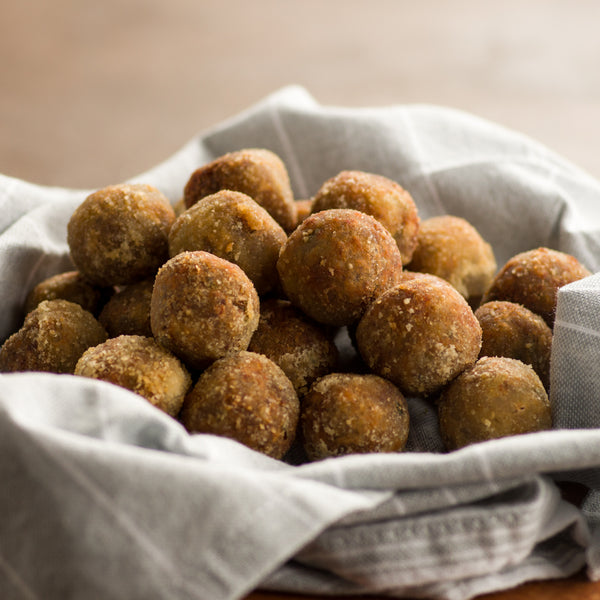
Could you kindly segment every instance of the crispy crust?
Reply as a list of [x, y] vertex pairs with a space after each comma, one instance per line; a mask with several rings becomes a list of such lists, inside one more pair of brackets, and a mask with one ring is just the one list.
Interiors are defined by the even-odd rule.
[[296, 226], [298, 225], [310, 215], [312, 211], [312, 199], [300, 199], [295, 202], [297, 210], [297, 222]]
[[123, 335], [111, 339], [86, 351], [79, 360], [74, 371], [75, 375], [103, 380], [130, 390], [145, 398], [153, 405], [174, 417], [179, 413], [186, 393], [191, 385], [191, 377], [187, 370], [173, 354], [161, 346], [153, 338], [131, 335]]
[[304, 448], [310, 460], [318, 460], [329, 457], [355, 453], [384, 452], [397, 452], [403, 449], [407, 440], [409, 429], [409, 416], [407, 403], [401, 392], [390, 382], [375, 375], [346, 374], [334, 373], [323, 377], [313, 384], [308, 394], [303, 398], [301, 410], [301, 420]]
[[210, 433], [234, 439], [253, 449], [275, 458], [281, 459], [290, 447], [295, 438], [299, 414], [299, 402], [292, 384], [280, 368], [265, 356], [250, 352], [242, 351], [216, 361], [202, 374], [194, 387], [186, 397], [181, 416], [184, 426], [191, 432]]
[[173, 256], [183, 251], [204, 250], [238, 265], [253, 282], [260, 296], [278, 286], [278, 278], [276, 266], [280, 249], [287, 239], [287, 235], [280, 225], [270, 216], [268, 212], [247, 195], [239, 192], [224, 190], [207, 196], [187, 210], [176, 220], [169, 234], [169, 254]]
[[78, 271], [68, 271], [50, 277], [37, 284], [29, 293], [25, 302], [25, 312], [28, 313], [35, 308], [42, 300], [64, 299], [78, 304], [96, 316], [115, 291], [112, 287], [101, 287], [93, 284], [89, 281]]
[[481, 328], [470, 307], [454, 287], [436, 276], [407, 274], [404, 280], [377, 298], [367, 309], [356, 330], [356, 343], [363, 359], [373, 372], [394, 382], [405, 395], [424, 396], [434, 394], [466, 368], [476, 361], [481, 347]]
[[490, 301], [480, 306], [474, 313], [482, 328], [482, 347], [479, 356], [501, 356], [517, 359], [531, 366], [540, 378], [546, 390], [549, 390], [550, 378], [550, 362], [552, 339], [552, 331], [543, 318], [518, 304], [505, 301]]
[[71, 216], [67, 228], [67, 239], [73, 261], [78, 269], [90, 281], [100, 286], [124, 285], [153, 276], [162, 263], [168, 259], [168, 233], [175, 219], [174, 210], [161, 192], [151, 186], [143, 184], [123, 184], [107, 187], [90, 194]]
[[0, 351], [0, 372], [37, 371], [72, 374], [78, 360], [86, 349], [103, 342], [107, 339], [107, 333], [91, 313], [85, 310], [78, 304], [61, 299], [43, 301], [25, 317], [24, 325], [5, 341]]
[[269, 150], [251, 148], [228, 153], [195, 170], [184, 187], [184, 201], [187, 209], [203, 198], [224, 189], [236, 191], [247, 194], [266, 210], [287, 232], [291, 231], [297, 225], [297, 210], [286, 167], [279, 157]]
[[444, 215], [424, 220], [421, 224], [416, 248], [411, 262], [407, 268], [411, 270], [437, 275], [450, 283], [466, 298], [480, 298], [489, 286], [496, 272], [497, 266], [492, 248], [472, 225], [464, 219], [448, 215]]
[[396, 182], [383, 176], [360, 171], [344, 171], [324, 182], [313, 198], [312, 213], [334, 208], [350, 208], [364, 212], [376, 218], [393, 236], [401, 253], [403, 265], [409, 263], [416, 247], [420, 221], [416, 206], [410, 194]]
[[308, 318], [288, 301], [279, 299], [268, 299], [261, 303], [259, 324], [250, 342], [248, 350], [267, 356], [281, 368], [292, 382], [299, 396], [303, 396], [314, 380], [333, 371], [337, 363], [338, 351], [328, 331]]
[[564, 285], [583, 278], [591, 274], [574, 256], [544, 247], [539, 248], [518, 254], [508, 260], [495, 277], [482, 299], [482, 303], [494, 300], [504, 300], [521, 304], [533, 312], [542, 316], [549, 326], [553, 327], [558, 289]]
[[551, 411], [549, 400], [541, 381], [532, 368], [518, 360], [504, 357], [482, 357], [476, 364], [461, 374], [445, 389], [440, 398], [439, 405], [440, 430], [444, 444], [449, 451], [477, 442], [514, 435], [550, 429], [552, 424]]
[[98, 318], [107, 331], [110, 337], [116, 337], [120, 335], [139, 335], [148, 337], [152, 336], [150, 321], [150, 307], [154, 280], [150, 279], [128, 285], [114, 294], [104, 307]]
[[151, 329], [157, 341], [173, 352], [191, 369], [204, 369], [213, 361], [230, 353], [246, 349], [259, 321], [259, 299], [253, 284], [238, 266], [204, 251], [182, 252], [163, 265], [156, 276], [151, 302]]
[[338, 326], [347, 325], [359, 319], [370, 302], [395, 283], [402, 270], [401, 256], [393, 237], [374, 217], [352, 209], [331, 209], [312, 214], [291, 234], [281, 250], [277, 266], [283, 290], [292, 303], [317, 322]]

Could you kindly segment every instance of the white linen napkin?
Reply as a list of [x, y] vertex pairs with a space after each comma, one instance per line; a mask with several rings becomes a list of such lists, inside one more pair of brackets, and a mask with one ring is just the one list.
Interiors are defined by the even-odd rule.
[[[31, 373], [0, 375], [0, 589], [3, 598], [44, 599], [74, 598], [236, 600], [257, 587], [317, 594], [386, 594], [396, 597], [465, 599], [532, 579], [567, 576], [587, 565], [589, 576], [600, 579], [600, 433], [595, 405], [600, 394], [597, 359], [600, 354], [599, 274], [561, 289], [556, 320], [551, 380], [555, 430], [478, 444], [452, 453], [442, 453], [433, 407], [426, 401], [409, 399], [412, 430], [406, 452], [388, 455], [359, 455], [297, 465], [270, 459], [222, 437], [187, 434], [180, 424], [132, 393], [102, 382], [63, 375]], [[175, 156], [131, 180], [154, 184], [176, 203], [192, 170], [227, 151], [250, 147], [270, 148], [286, 162], [297, 199], [310, 197], [326, 179], [347, 168], [387, 175], [411, 191], [423, 219], [444, 212], [468, 218], [493, 246], [499, 264], [518, 252], [543, 245], [574, 254], [593, 272], [600, 268], [600, 183], [528, 138], [475, 117], [441, 107], [417, 105], [354, 109], [320, 106], [304, 89], [294, 86], [279, 91], [238, 116], [190, 140]], [[0, 338], [4, 338], [20, 326], [24, 296], [35, 282], [70, 267], [65, 226], [75, 206], [91, 191], [47, 188], [0, 175]], [[580, 510], [561, 498], [559, 487], [562, 481], [581, 482], [591, 488]]]

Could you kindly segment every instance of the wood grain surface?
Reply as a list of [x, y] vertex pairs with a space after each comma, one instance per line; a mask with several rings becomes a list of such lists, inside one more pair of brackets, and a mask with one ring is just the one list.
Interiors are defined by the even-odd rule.
[[[478, 597], [477, 600], [600, 600], [600, 583], [591, 583], [581, 575], [571, 580], [553, 580], [541, 582], [530, 582], [509, 590], [487, 594]], [[243, 600], [386, 600], [386, 597], [368, 596], [359, 597], [353, 596], [338, 597], [324, 596], [289, 595], [267, 592], [256, 592], [248, 596]]]
[[433, 103], [466, 110], [531, 136], [595, 175], [600, 177], [600, 38], [597, 34], [600, 4], [594, 0], [506, 0], [499, 2], [472, 0], [327, 0], [218, 0], [103, 0], [28, 0], [24, 2], [3, 2], [0, 23], [0, 172], [42, 184], [89, 188], [115, 183], [143, 172], [170, 156], [197, 133], [233, 115], [284, 85], [303, 84], [320, 103], [347, 106], [372, 106], [405, 103]]

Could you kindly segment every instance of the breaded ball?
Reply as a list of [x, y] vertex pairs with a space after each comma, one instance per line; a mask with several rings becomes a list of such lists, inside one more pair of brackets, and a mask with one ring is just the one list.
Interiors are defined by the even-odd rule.
[[191, 385], [191, 376], [178, 358], [151, 338], [137, 335], [124, 335], [109, 339], [105, 342], [85, 351], [77, 363], [74, 374], [80, 376], [97, 379], [109, 382], [139, 394], [156, 407], [174, 417], [178, 415], [187, 392]]
[[333, 371], [337, 365], [338, 351], [330, 331], [310, 319], [286, 300], [272, 298], [261, 302], [259, 323], [248, 347], [249, 351], [265, 355], [278, 365], [291, 381], [300, 397], [304, 395], [314, 380]]
[[78, 304], [88, 311], [97, 316], [104, 305], [115, 291], [112, 287], [101, 287], [91, 283], [78, 271], [67, 271], [47, 278], [36, 285], [29, 293], [25, 301], [25, 313], [31, 312], [42, 300], [64, 299]]
[[225, 189], [246, 193], [260, 205], [289, 233], [297, 224], [297, 209], [294, 199], [287, 170], [281, 159], [274, 153], [266, 149], [251, 148], [228, 153], [195, 170], [184, 187], [184, 199], [186, 207], [189, 208], [204, 197]]
[[458, 376], [441, 394], [438, 405], [441, 436], [444, 444], [448, 450], [454, 450], [478, 442], [514, 435], [550, 429], [552, 425], [551, 409], [547, 394], [541, 381], [532, 368], [518, 360], [504, 357], [482, 357], [477, 363]]
[[297, 214], [297, 225], [299, 224], [311, 214], [312, 210], [312, 199], [303, 199], [299, 200], [296, 200]]
[[332, 373], [321, 378], [313, 384], [309, 392], [303, 399], [301, 407], [301, 422], [304, 448], [308, 457], [313, 460], [356, 453], [387, 452], [399, 452], [405, 447], [409, 431], [409, 415], [407, 403], [401, 392], [390, 382], [373, 374]]
[[[430, 274], [404, 270], [399, 275], [396, 284], [417, 279], [422, 279], [429, 280], [433, 278], [441, 283], [446, 281]], [[356, 340], [356, 331], [359, 321], [347, 326], [348, 336], [354, 348], [358, 351], [358, 346]]]
[[106, 187], [90, 194], [71, 216], [67, 228], [67, 239], [73, 261], [80, 272], [90, 281], [100, 286], [124, 285], [154, 276], [160, 265], [168, 259], [168, 233], [175, 219], [175, 213], [167, 198], [158, 190], [151, 186], [143, 184], [124, 184]]
[[347, 325], [359, 319], [368, 305], [381, 293], [396, 283], [398, 276], [402, 271], [402, 259], [395, 241], [391, 235], [374, 217], [352, 209], [330, 209], [313, 214], [303, 221], [288, 238], [281, 251], [277, 265], [282, 287], [288, 299], [296, 306], [317, 322], [337, 326]]
[[453, 286], [438, 277], [424, 274], [419, 277], [410, 276], [377, 298], [367, 309], [356, 330], [356, 342], [362, 358], [373, 372], [392, 381], [406, 396], [427, 396], [437, 392], [466, 368], [476, 362], [481, 346], [481, 327], [469, 305]]
[[494, 278], [482, 299], [482, 303], [494, 300], [504, 300], [521, 304], [533, 312], [542, 316], [549, 326], [553, 328], [558, 289], [567, 284], [586, 277], [591, 274], [574, 256], [544, 247], [535, 249], [518, 254], [509, 259]]
[[552, 331], [543, 318], [521, 305], [505, 301], [490, 301], [477, 308], [475, 314], [482, 328], [482, 347], [479, 356], [500, 356], [517, 359], [531, 366], [540, 378], [546, 390], [549, 390], [550, 374], [550, 363], [552, 340]]
[[251, 281], [237, 265], [204, 251], [182, 252], [165, 263], [160, 269], [155, 280], [151, 301], [151, 329], [156, 340], [175, 354], [191, 369], [204, 369], [213, 361], [230, 353], [246, 349], [259, 322], [259, 297]]
[[317, 192], [313, 199], [312, 212], [335, 208], [348, 208], [362, 211], [376, 218], [393, 236], [401, 253], [403, 265], [409, 263], [416, 247], [420, 221], [416, 206], [410, 194], [396, 182], [380, 175], [354, 170], [356, 171], [343, 171], [326, 181]]
[[180, 216], [186, 209], [185, 201], [182, 195], [175, 203], [173, 207], [176, 217]]
[[250, 197], [243, 193], [225, 190], [207, 196], [187, 210], [177, 218], [169, 234], [169, 250], [171, 257], [183, 251], [204, 250], [238, 265], [253, 282], [258, 293], [262, 295], [272, 290], [278, 283], [278, 276], [276, 266], [280, 250], [287, 238], [285, 231], [269, 214]]
[[492, 248], [469, 222], [462, 218], [449, 215], [442, 215], [422, 221], [418, 236], [418, 242], [411, 261], [407, 268], [412, 271], [434, 274], [449, 282], [467, 299], [474, 299], [478, 301], [489, 286], [496, 272], [497, 264]]
[[98, 318], [110, 337], [116, 337], [120, 335], [136, 335], [152, 337], [150, 318], [150, 310], [154, 279], [149, 279], [128, 285], [115, 293], [105, 305]]
[[88, 348], [104, 342], [107, 338], [107, 333], [93, 315], [76, 303], [61, 299], [43, 301], [26, 316], [22, 327], [5, 341], [0, 351], [0, 372], [37, 371], [72, 374], [79, 358]]
[[299, 415], [299, 402], [292, 384], [279, 367], [265, 356], [245, 351], [241, 351], [218, 360], [203, 372], [196, 384], [186, 397], [181, 414], [181, 420], [187, 430], [193, 433], [209, 433], [234, 439], [251, 448], [274, 458], [281, 459], [289, 449], [295, 438]]

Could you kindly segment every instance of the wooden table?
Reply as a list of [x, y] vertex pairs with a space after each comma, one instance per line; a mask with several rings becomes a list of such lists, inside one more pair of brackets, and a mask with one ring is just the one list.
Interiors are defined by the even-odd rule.
[[[511, 590], [479, 596], [477, 600], [600, 600], [600, 582], [588, 582], [581, 574], [576, 577], [568, 580], [555, 580], [527, 583]], [[301, 595], [293, 595], [265, 592], [256, 592], [246, 597], [245, 600], [361, 600], [355, 596], [337, 597], [321, 597]], [[364, 600], [389, 600], [389, 598], [371, 596], [362, 598]]]
[[170, 156], [196, 133], [234, 115], [285, 84], [303, 84], [321, 103], [348, 106], [368, 106], [422, 102], [449, 106], [471, 112], [527, 134], [600, 177], [600, 38], [597, 34], [600, 3], [590, 0], [572, 3], [561, 0], [504, 0], [500, 3], [471, 0], [332, 0], [326, 1], [230, 0], [226, 2], [187, 0], [105, 0], [100, 3], [67, 0], [3, 2], [0, 24], [0, 173], [50, 185], [91, 188], [119, 182], [143, 172]]

